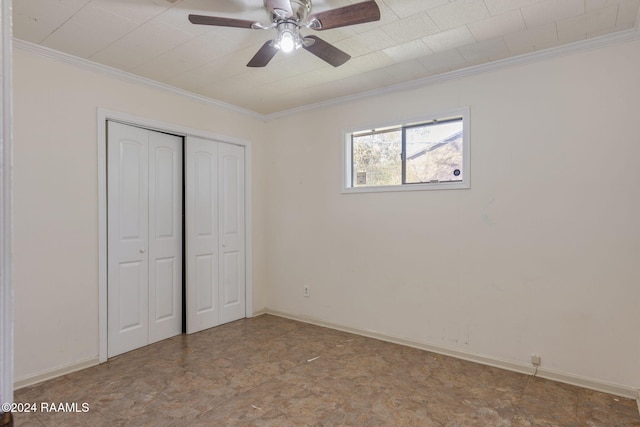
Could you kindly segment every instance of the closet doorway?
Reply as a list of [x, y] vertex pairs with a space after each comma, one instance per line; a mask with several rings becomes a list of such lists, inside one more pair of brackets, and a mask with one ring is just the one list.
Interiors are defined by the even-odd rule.
[[191, 333], [246, 317], [246, 228], [245, 201], [246, 191], [245, 146], [179, 133], [174, 134], [110, 120], [106, 124], [106, 294], [106, 343], [103, 342], [101, 325], [101, 360], [186, 332]]

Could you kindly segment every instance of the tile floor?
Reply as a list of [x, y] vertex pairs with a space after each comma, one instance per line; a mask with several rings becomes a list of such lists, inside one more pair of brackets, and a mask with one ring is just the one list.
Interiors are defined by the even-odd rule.
[[89, 404], [88, 412], [16, 414], [15, 426], [366, 426], [640, 426], [640, 418], [635, 401], [367, 338], [268, 315], [255, 318], [242, 320], [188, 336], [179, 336], [118, 356], [101, 365], [19, 390], [15, 394], [15, 402], [77, 403], [80, 412], [84, 402]]

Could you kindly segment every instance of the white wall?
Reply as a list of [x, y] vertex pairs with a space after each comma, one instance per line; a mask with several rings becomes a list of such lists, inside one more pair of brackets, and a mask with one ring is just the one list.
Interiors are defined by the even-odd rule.
[[[639, 99], [640, 41], [530, 64], [298, 114], [267, 123], [243, 115], [16, 50], [14, 61], [15, 203], [14, 244], [16, 381], [97, 358], [98, 350], [98, 246], [96, 108], [103, 108], [253, 141], [254, 311], [262, 308], [402, 338], [526, 366], [532, 353], [540, 353], [545, 370], [632, 389], [640, 387], [639, 303], [640, 203], [638, 192], [640, 145]], [[341, 195], [342, 130], [465, 106], [471, 106], [471, 190]], [[302, 298], [303, 284], [311, 286], [312, 298]]]
[[[640, 42], [636, 41], [409, 90], [401, 93], [381, 95], [328, 108], [301, 113], [270, 123], [266, 239], [268, 258], [268, 307], [277, 312], [410, 340], [527, 367], [533, 352], [542, 355], [542, 368], [548, 372], [629, 390], [640, 387], [640, 191], [640, 117]], [[461, 106], [471, 107], [471, 190], [363, 194], [341, 194], [342, 130], [442, 111]], [[311, 286], [311, 298], [303, 298], [304, 284]]]
[[156, 89], [127, 82], [16, 49], [14, 60], [14, 129], [15, 135], [14, 172], [14, 204], [15, 376], [16, 382], [98, 358], [98, 200], [97, 107], [218, 134], [251, 141], [253, 159], [254, 311], [264, 309], [266, 298], [263, 280], [264, 258], [261, 252], [263, 236], [261, 213], [264, 209], [262, 194], [263, 122], [251, 116], [219, 108]]

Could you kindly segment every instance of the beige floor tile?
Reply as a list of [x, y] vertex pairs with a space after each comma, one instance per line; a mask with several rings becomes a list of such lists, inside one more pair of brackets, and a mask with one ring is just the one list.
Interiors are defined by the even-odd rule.
[[589, 426], [640, 426], [640, 418], [635, 401], [389, 343], [267, 315], [246, 319], [187, 336], [182, 335], [112, 358], [106, 363], [16, 391], [15, 402], [88, 402], [90, 409], [88, 413], [54, 413], [16, 414], [15, 426], [257, 426], [389, 426], [465, 426]]

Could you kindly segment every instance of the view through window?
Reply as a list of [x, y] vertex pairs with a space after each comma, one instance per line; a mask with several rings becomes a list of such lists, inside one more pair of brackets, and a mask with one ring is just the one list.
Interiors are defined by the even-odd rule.
[[348, 177], [347, 188], [365, 188], [407, 186], [418, 184], [464, 184], [460, 188], [468, 188], [465, 160], [468, 143], [465, 139], [465, 118], [462, 114], [440, 119], [435, 119], [415, 124], [388, 127], [370, 130], [354, 132], [348, 135], [347, 144], [347, 165]]

